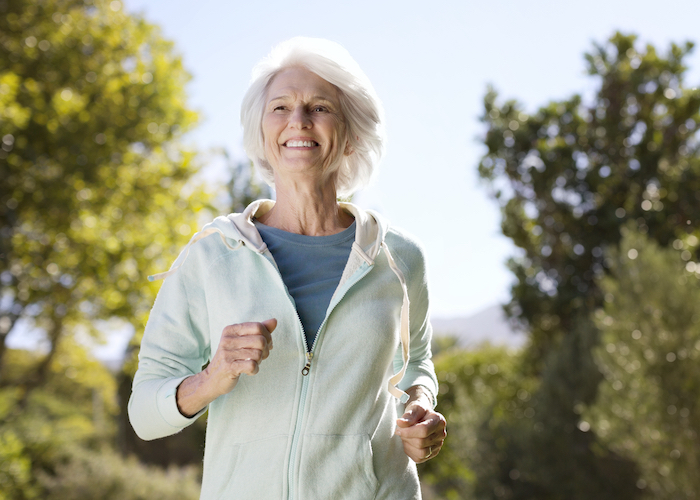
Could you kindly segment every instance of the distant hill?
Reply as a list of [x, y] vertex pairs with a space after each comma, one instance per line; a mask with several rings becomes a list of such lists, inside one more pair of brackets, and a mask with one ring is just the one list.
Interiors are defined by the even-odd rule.
[[500, 305], [495, 305], [470, 316], [446, 318], [442, 317], [432, 317], [431, 321], [433, 326], [434, 336], [449, 336], [457, 338], [457, 344], [461, 347], [472, 348], [487, 342], [493, 345], [503, 345], [515, 348], [522, 347], [528, 338], [525, 333], [513, 330]]

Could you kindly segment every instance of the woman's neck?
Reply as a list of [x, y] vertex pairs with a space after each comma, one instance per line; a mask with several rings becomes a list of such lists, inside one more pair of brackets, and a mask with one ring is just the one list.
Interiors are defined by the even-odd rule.
[[285, 183], [276, 178], [276, 202], [274, 207], [268, 212], [257, 219], [262, 223], [291, 233], [313, 236], [324, 236], [338, 233], [350, 226], [354, 220], [352, 216], [340, 208], [336, 198], [336, 191], [333, 182], [326, 182], [320, 185], [312, 185], [305, 183]]

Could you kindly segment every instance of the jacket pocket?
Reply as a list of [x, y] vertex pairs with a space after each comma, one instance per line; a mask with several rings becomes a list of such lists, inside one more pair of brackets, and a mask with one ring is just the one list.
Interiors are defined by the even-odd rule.
[[283, 479], [285, 475], [281, 473], [284, 468], [288, 438], [284, 436], [275, 436], [269, 438], [227, 446], [223, 444], [218, 444], [218, 453], [213, 453], [205, 458], [205, 468], [200, 499], [205, 500], [253, 500], [282, 498]]
[[347, 499], [370, 500], [375, 498], [379, 484], [374, 471], [372, 446], [368, 435], [305, 435], [300, 456], [299, 497], [307, 499], [331, 499], [338, 498]]

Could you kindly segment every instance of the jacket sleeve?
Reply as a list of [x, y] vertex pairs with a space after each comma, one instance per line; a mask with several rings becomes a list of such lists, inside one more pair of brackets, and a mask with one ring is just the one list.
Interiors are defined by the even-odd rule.
[[136, 433], [141, 439], [150, 440], [174, 434], [191, 424], [205, 412], [206, 408], [191, 418], [184, 417], [177, 408], [175, 394], [180, 383], [186, 378], [199, 372], [209, 359], [210, 351], [207, 316], [203, 288], [189, 276], [186, 265], [164, 280], [148, 319], [140, 349], [138, 368], [134, 378], [131, 397], [128, 406], [129, 419]]
[[[438, 382], [432, 359], [431, 345], [432, 335], [432, 327], [429, 320], [429, 298], [426, 267], [424, 255], [421, 247], [413, 242], [412, 248], [399, 252], [395, 256], [401, 263], [406, 272], [409, 300], [410, 358], [406, 372], [398, 387], [405, 391], [409, 388], [416, 385], [424, 386], [432, 396], [434, 408], [437, 402]], [[394, 373], [398, 372], [403, 364], [400, 347], [393, 360]]]

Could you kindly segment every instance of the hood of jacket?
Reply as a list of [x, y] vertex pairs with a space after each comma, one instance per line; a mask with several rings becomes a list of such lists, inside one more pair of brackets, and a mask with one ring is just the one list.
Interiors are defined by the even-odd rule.
[[[260, 254], [264, 254], [267, 247], [253, 223], [253, 219], [261, 216], [270, 211], [275, 205], [274, 200], [262, 199], [253, 202], [241, 213], [233, 213], [226, 216], [219, 216], [196, 233], [192, 237], [173, 264], [169, 271], [152, 275], [147, 278], [151, 281], [162, 279], [177, 271], [187, 257], [190, 247], [201, 239], [215, 233], [219, 235], [226, 246], [233, 251], [243, 245]], [[351, 203], [339, 202], [340, 207], [355, 218], [356, 228], [355, 241], [352, 246], [368, 264], [372, 265], [383, 245], [388, 229], [388, 224], [385, 219], [374, 211], [361, 209]]]

